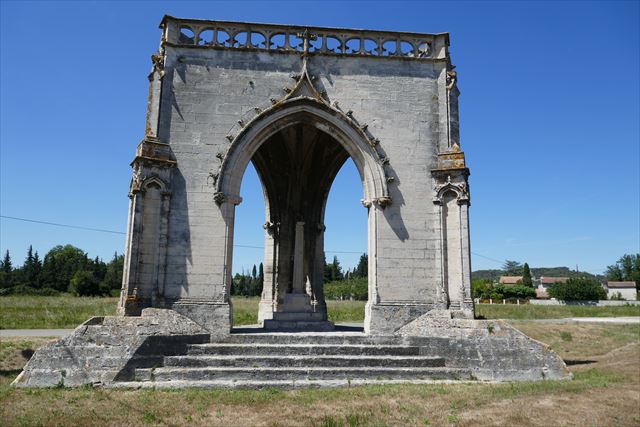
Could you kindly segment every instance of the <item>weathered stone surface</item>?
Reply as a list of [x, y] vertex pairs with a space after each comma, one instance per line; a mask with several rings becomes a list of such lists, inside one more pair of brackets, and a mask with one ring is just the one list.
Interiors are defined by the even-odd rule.
[[476, 378], [482, 380], [506, 381], [556, 379], [568, 379], [573, 378], [563, 360], [545, 344], [531, 338], [502, 321], [461, 319], [452, 319], [449, 310], [434, 310], [418, 318], [397, 331], [397, 335], [410, 337], [439, 338], [437, 347], [428, 350], [436, 352], [447, 360], [447, 367], [464, 367], [471, 370]]
[[51, 387], [56, 385], [77, 386], [88, 384], [98, 385], [131, 379], [136, 368], [155, 365], [161, 363], [163, 355], [176, 354], [184, 351], [188, 343], [209, 342], [210, 336], [207, 331], [189, 319], [171, 310], [149, 308], [142, 311], [142, 317], [93, 317], [80, 326], [70, 335], [37, 350], [12, 385], [19, 386]]

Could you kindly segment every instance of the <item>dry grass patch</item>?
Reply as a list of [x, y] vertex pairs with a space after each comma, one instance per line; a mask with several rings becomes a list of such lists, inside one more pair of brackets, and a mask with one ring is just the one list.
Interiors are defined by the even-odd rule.
[[587, 358], [604, 354], [629, 343], [636, 342], [640, 339], [640, 325], [586, 324], [567, 324], [541, 323], [521, 321], [513, 321], [509, 323], [531, 337], [550, 345], [562, 358], [570, 360]]

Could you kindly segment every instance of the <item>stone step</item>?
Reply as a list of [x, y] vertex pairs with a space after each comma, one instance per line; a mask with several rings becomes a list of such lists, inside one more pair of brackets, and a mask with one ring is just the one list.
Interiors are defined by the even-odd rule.
[[336, 332], [332, 333], [314, 332], [306, 333], [284, 332], [262, 332], [260, 333], [232, 333], [221, 342], [228, 343], [257, 344], [300, 344], [321, 345], [325, 344], [344, 345], [350, 344], [357, 345], [404, 345], [406, 340], [402, 337], [394, 336], [372, 336], [356, 332]]
[[269, 367], [246, 368], [230, 367], [205, 367], [195, 368], [173, 367], [136, 369], [135, 381], [149, 381], [153, 382], [174, 381], [215, 381], [219, 380], [228, 382], [239, 381], [282, 381], [347, 380], [447, 380], [472, 379], [470, 372], [464, 369], [441, 367], [342, 367], [338, 368], [316, 367], [283, 367], [279, 368]]
[[292, 321], [315, 322], [319, 322], [326, 321], [326, 313], [316, 312], [273, 312], [273, 320], [282, 321]]
[[323, 344], [319, 345], [305, 344], [256, 344], [214, 343], [212, 344], [197, 344], [189, 346], [187, 350], [187, 355], [284, 355], [385, 355], [400, 356], [421, 355], [420, 347], [416, 346], [385, 346], [346, 344], [337, 345], [333, 344]]
[[410, 378], [396, 379], [361, 379], [355, 378], [308, 380], [310, 379], [294, 380], [206, 380], [190, 381], [182, 380], [160, 381], [140, 381], [116, 382], [105, 386], [112, 388], [141, 389], [146, 388], [159, 388], [163, 389], [186, 388], [225, 388], [252, 389], [275, 388], [281, 389], [349, 387], [368, 385], [401, 384], [415, 384], [454, 383], [469, 382], [478, 383], [469, 375], [461, 374], [460, 379], [414, 379]]
[[438, 357], [408, 356], [369, 356], [335, 355], [320, 356], [314, 355], [307, 356], [255, 355], [245, 355], [241, 356], [231, 355], [201, 355], [197, 356], [169, 356], [164, 358], [164, 367], [244, 367], [249, 368], [262, 367], [266, 368], [273, 367], [334, 367], [338, 368], [351, 367], [445, 367], [445, 359]]
[[297, 320], [264, 319], [264, 329], [268, 331], [297, 332], [323, 332], [332, 331], [336, 328], [333, 323], [328, 321]]

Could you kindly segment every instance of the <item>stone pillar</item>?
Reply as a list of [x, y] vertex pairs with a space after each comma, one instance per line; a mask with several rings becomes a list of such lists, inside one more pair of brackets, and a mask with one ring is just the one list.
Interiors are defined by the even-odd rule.
[[293, 279], [292, 286], [292, 293], [305, 293], [304, 262], [304, 222], [300, 221], [296, 223], [295, 230], [294, 259]]
[[118, 308], [118, 315], [139, 315], [141, 310], [137, 295], [136, 279], [137, 273], [139, 250], [139, 244], [142, 214], [144, 203], [143, 198], [138, 189], [133, 187], [136, 177], [135, 173], [132, 182], [132, 188], [129, 195], [130, 199], [128, 225], [126, 241], [121, 292]]
[[368, 334], [372, 332], [373, 316], [373, 308], [378, 302], [376, 261], [377, 263], [377, 239], [375, 238], [377, 230], [377, 225], [379, 206], [363, 199], [362, 203], [368, 209], [368, 299], [365, 308], [364, 332]]
[[278, 241], [278, 234], [277, 225], [268, 221], [262, 226], [265, 230], [265, 241], [263, 271], [264, 276], [263, 283], [263, 289], [258, 311], [258, 322], [262, 325], [265, 319], [273, 319], [273, 313], [277, 305], [277, 288], [276, 284]]

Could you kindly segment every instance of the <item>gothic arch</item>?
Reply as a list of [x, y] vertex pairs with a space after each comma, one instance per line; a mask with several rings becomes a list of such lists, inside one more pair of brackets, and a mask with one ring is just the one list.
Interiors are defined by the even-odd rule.
[[348, 153], [355, 163], [363, 184], [365, 203], [379, 203], [385, 206], [390, 200], [385, 173], [380, 157], [363, 130], [350, 118], [339, 110], [311, 98], [302, 97], [283, 102], [263, 112], [248, 123], [234, 139], [222, 161], [216, 184], [216, 200], [239, 200], [240, 186], [245, 169], [258, 148], [276, 132], [298, 123], [304, 123], [312, 125], [336, 139]]

